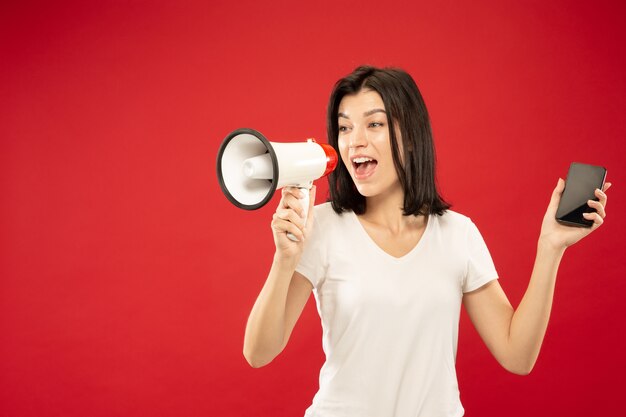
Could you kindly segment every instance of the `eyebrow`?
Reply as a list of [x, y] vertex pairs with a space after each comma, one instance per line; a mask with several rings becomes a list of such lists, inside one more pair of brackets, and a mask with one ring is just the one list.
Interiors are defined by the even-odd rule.
[[[386, 114], [386, 110], [380, 108], [377, 108], [364, 112], [363, 116], [366, 117], [367, 117], [373, 114], [381, 112]], [[339, 112], [338, 114], [338, 118], [345, 118], [349, 120], [350, 118], [344, 113]]]

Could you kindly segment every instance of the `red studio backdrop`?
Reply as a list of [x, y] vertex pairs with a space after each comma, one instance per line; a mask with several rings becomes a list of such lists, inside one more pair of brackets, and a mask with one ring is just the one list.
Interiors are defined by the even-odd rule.
[[[610, 183], [606, 225], [567, 251], [560, 267], [552, 316], [541, 354], [532, 374], [523, 377], [509, 374], [494, 361], [463, 312], [457, 361], [461, 398], [468, 416], [588, 416], [620, 413], [626, 371], [624, 309], [624, 232], [626, 108], [626, 3], [622, 1], [371, 1], [313, 2], [204, 0], [200, 1], [7, 2], [0, 6], [1, 55], [0, 78], [0, 416], [300, 416], [312, 401], [322, 360], [320, 321], [311, 298], [285, 351], [267, 367], [252, 370], [243, 359], [242, 346], [246, 318], [266, 277], [274, 250], [269, 223], [279, 198], [253, 213], [232, 206], [220, 191], [216, 176], [216, 155], [222, 139], [233, 129], [250, 126], [276, 141], [299, 141], [311, 136], [325, 142], [325, 104], [334, 82], [360, 64], [403, 67], [415, 77], [430, 110], [438, 158], [438, 178], [444, 197], [478, 225], [489, 248], [511, 303], [518, 305], [530, 278], [541, 221], [557, 179], [565, 176], [572, 160], [606, 166]], [[327, 199], [326, 181], [319, 181], [317, 203]]]

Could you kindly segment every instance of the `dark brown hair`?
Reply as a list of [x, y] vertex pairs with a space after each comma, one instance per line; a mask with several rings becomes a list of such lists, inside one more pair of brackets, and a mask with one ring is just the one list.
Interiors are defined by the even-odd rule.
[[[337, 82], [331, 94], [327, 112], [327, 133], [330, 144], [338, 151], [338, 109], [343, 96], [356, 94], [365, 88], [374, 91], [381, 95], [386, 111], [393, 159], [398, 177], [404, 192], [403, 215], [421, 215], [434, 214], [441, 215], [452, 206], [444, 201], [437, 191], [435, 171], [436, 158], [429, 117], [423, 98], [413, 78], [403, 70], [395, 68], [377, 68], [370, 66], [360, 66], [347, 76]], [[358, 192], [346, 167], [340, 157], [338, 166], [329, 176], [330, 201], [335, 212], [340, 213], [350, 209], [357, 214], [363, 214], [366, 209], [365, 197]], [[396, 135], [396, 122], [399, 128], [402, 142], [403, 155], [401, 158]]]

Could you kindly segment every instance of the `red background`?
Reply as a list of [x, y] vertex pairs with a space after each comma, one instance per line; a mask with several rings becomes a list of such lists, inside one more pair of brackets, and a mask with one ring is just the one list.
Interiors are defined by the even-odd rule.
[[[0, 414], [4, 416], [300, 416], [311, 401], [322, 361], [321, 328], [311, 299], [284, 353], [268, 367], [256, 370], [248, 367], [241, 353], [245, 321], [269, 269], [273, 248], [269, 224], [277, 199], [257, 212], [244, 212], [230, 205], [218, 187], [214, 160], [221, 140], [236, 127], [253, 127], [274, 140], [325, 139], [325, 104], [334, 82], [361, 63], [402, 66], [417, 79], [431, 113], [439, 163], [438, 176], [444, 196], [478, 225], [489, 247], [510, 300], [517, 306], [529, 279], [541, 220], [558, 177], [565, 177], [572, 160], [606, 166], [610, 189], [607, 222], [600, 230], [567, 251], [561, 265], [550, 326], [535, 370], [527, 377], [512, 376], [496, 364], [463, 314], [457, 364], [462, 398], [468, 416], [572, 416], [611, 415], [623, 408], [626, 340], [624, 320], [624, 152], [626, 101], [626, 5], [623, 1], [311, 2], [218, 1], [192, 2], [112, 1], [98, 2], [12, 2], [1, 5], [0, 120]], [[327, 186], [321, 180], [318, 202], [325, 200]]]

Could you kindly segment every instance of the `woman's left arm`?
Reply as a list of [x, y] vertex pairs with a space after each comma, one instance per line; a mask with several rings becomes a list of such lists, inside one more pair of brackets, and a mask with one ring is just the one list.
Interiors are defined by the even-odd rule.
[[513, 309], [497, 280], [492, 281], [480, 288], [464, 295], [463, 302], [470, 319], [488, 348], [501, 365], [511, 372], [522, 375], [528, 374], [532, 369], [538, 356], [548, 324], [552, 303], [558, 267], [566, 248], [572, 245], [591, 233], [603, 224], [606, 213], [605, 209], [607, 200], [605, 192], [612, 184], [606, 183], [603, 191], [596, 189], [595, 194], [600, 201], [589, 201], [589, 206], [596, 209], [597, 213], [589, 213], [584, 216], [595, 223], [590, 228], [565, 226], [558, 223], [554, 218], [565, 184], [560, 178], [552, 194], [551, 200], [543, 220], [541, 231], [537, 246], [537, 253], [534, 266], [528, 287], [517, 309]]

